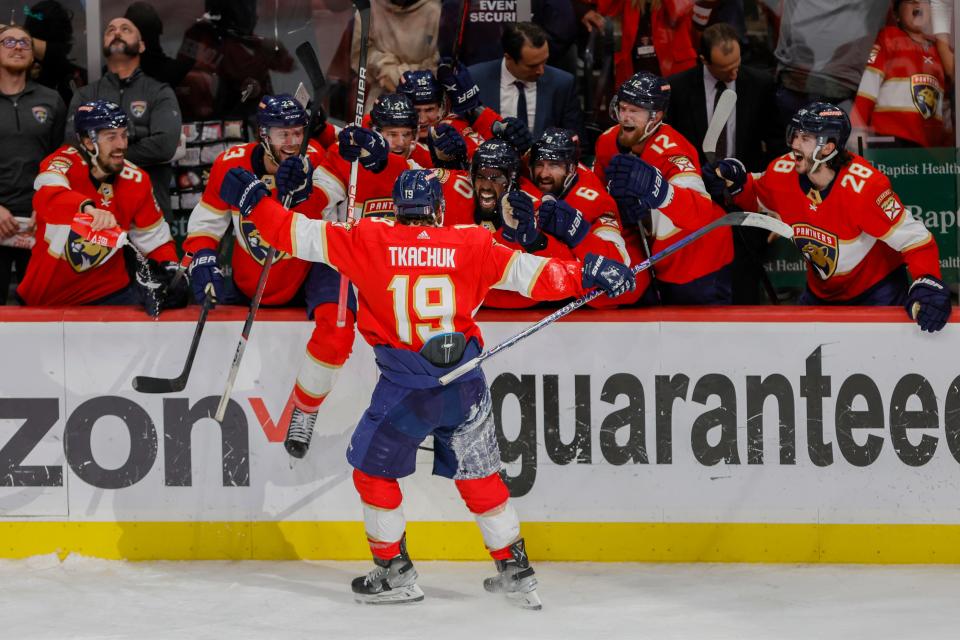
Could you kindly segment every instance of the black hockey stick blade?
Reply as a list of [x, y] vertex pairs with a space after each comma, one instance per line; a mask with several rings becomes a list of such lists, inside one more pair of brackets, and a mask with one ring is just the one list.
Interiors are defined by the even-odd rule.
[[209, 310], [214, 306], [215, 302], [212, 296], [208, 295], [204, 300], [202, 308], [183, 370], [179, 376], [171, 379], [146, 376], [136, 376], [132, 382], [133, 389], [142, 393], [157, 394], [179, 392], [185, 388], [204, 328]]
[[326, 84], [324, 75], [315, 51], [312, 45], [308, 42], [303, 42], [296, 48], [295, 53], [307, 76], [313, 90], [313, 95], [312, 99], [315, 104], [321, 101], [320, 93], [324, 88]]
[[355, 8], [358, 12], [369, 11], [370, 9], [370, 0], [353, 0], [353, 4]]

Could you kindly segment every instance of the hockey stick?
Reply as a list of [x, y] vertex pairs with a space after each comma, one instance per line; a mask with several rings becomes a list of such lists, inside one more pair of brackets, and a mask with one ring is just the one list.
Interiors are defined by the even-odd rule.
[[[355, 109], [354, 125], [358, 127], [362, 126], [365, 102], [366, 86], [366, 68], [369, 37], [370, 15], [370, 0], [352, 0], [359, 15], [361, 27], [360, 47], [358, 67], [358, 80]], [[359, 163], [356, 159], [351, 164], [351, 168], [348, 187], [347, 218], [347, 227], [351, 226], [354, 221], [354, 211], [356, 204], [357, 183]], [[345, 326], [348, 295], [350, 285], [349, 280], [341, 274], [336, 326], [341, 328]]]
[[471, 0], [461, 0], [461, 4], [460, 19], [458, 27], [457, 36], [453, 46], [451, 57], [453, 61], [452, 65], [455, 69], [459, 60], [460, 50], [461, 50], [467, 24], [470, 4]]
[[[721, 94], [717, 103], [702, 144], [704, 155], [708, 163], [713, 163], [716, 159], [716, 148], [720, 135], [733, 113], [737, 100], [737, 95], [732, 89], [725, 89]], [[749, 261], [758, 272], [762, 286], [770, 302], [775, 305], [780, 304], [776, 291], [761, 261], [753, 250], [747, 243], [743, 233], [737, 233], [746, 251]], [[725, 188], [722, 206], [727, 207], [731, 200]]]
[[182, 372], [176, 377], [171, 379], [146, 376], [138, 376], [133, 379], [132, 384], [134, 390], [144, 393], [156, 394], [178, 392], [185, 388], [209, 312], [215, 303], [215, 297], [212, 290], [207, 292], [188, 353]]
[[[632, 267], [634, 276], [657, 262], [673, 254], [716, 228], [728, 226], [745, 226], [762, 228], [785, 237], [793, 237], [793, 231], [790, 226], [773, 217], [757, 213], [740, 212], [728, 214], [699, 229], [644, 261]], [[476, 368], [485, 360], [511, 346], [578, 309], [602, 294], [601, 290], [595, 289], [575, 300], [548, 316], [439, 378], [441, 384], [446, 385]]]
[[[258, 282], [241, 334], [229, 373], [225, 389], [221, 397], [214, 417], [219, 423], [223, 420], [235, 382], [256, 314], [260, 304], [270, 270], [277, 252], [275, 245], [269, 247]], [[310, 140], [309, 133], [316, 124], [318, 110], [316, 103], [311, 111], [310, 119], [304, 131], [299, 152], [301, 159], [306, 155]], [[305, 108], [309, 105], [308, 97], [301, 83], [295, 96]], [[286, 193], [281, 204], [285, 208], [290, 208], [292, 193]], [[323, 85], [313, 85], [313, 96], [319, 96], [323, 89]], [[322, 74], [318, 77], [311, 74], [310, 79], [311, 83], [318, 82], [323, 82]], [[299, 53], [303, 45], [297, 49]]]

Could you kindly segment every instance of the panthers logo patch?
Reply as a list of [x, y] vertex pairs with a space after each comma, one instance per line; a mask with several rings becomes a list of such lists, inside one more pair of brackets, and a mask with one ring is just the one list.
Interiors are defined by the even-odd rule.
[[839, 251], [839, 242], [837, 236], [812, 226], [802, 224], [794, 225], [794, 241], [803, 256], [811, 265], [819, 277], [823, 280], [830, 278], [836, 270]]
[[115, 249], [88, 241], [72, 229], [68, 236], [65, 256], [68, 263], [75, 272], [80, 273], [93, 269], [102, 263], [113, 253]]
[[[246, 252], [260, 265], [265, 265], [267, 254], [271, 247], [261, 236], [260, 233], [252, 222], [243, 219], [240, 224], [242, 244], [241, 245]], [[278, 250], [273, 262], [274, 264], [282, 260], [291, 258], [290, 254]]]
[[919, 113], [925, 120], [935, 116], [937, 114], [943, 92], [938, 80], [935, 76], [928, 74], [915, 74], [911, 76], [911, 91], [914, 103]]

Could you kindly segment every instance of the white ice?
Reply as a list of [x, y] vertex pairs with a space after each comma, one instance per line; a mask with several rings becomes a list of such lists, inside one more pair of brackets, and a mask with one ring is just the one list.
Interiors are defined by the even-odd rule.
[[348, 582], [371, 566], [361, 562], [118, 562], [70, 556], [62, 563], [53, 555], [17, 561], [0, 560], [0, 638], [101, 638], [172, 639], [309, 638], [313, 640], [361, 638], [380, 640], [399, 638], [470, 640], [583, 638], [789, 640], [837, 639], [852, 640], [957, 639], [956, 602], [960, 568], [951, 566], [849, 566], [799, 565], [537, 563], [544, 609], [539, 612], [519, 610], [482, 590], [481, 579], [491, 573], [492, 563], [418, 562], [417, 566], [426, 599], [421, 603], [375, 607], [353, 603]]

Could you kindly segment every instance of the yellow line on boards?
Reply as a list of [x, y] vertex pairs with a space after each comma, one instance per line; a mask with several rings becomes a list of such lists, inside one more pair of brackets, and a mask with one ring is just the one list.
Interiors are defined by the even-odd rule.
[[[885, 525], [721, 523], [586, 523], [530, 522], [521, 526], [532, 559], [546, 561], [649, 562], [686, 562], [948, 564], [960, 563], [960, 525]], [[0, 558], [18, 558], [55, 553], [64, 558], [71, 553], [107, 559], [150, 560], [295, 560], [364, 560], [370, 558], [362, 522], [60, 522], [34, 521], [0, 521]], [[416, 560], [488, 560], [478, 528], [473, 522], [409, 522], [407, 530], [409, 551]]]

